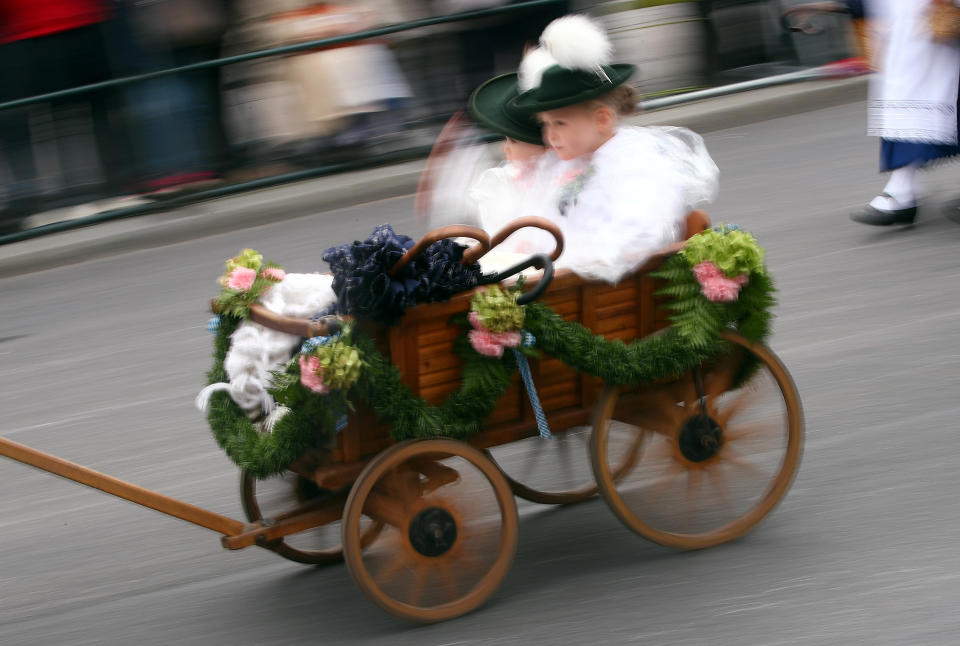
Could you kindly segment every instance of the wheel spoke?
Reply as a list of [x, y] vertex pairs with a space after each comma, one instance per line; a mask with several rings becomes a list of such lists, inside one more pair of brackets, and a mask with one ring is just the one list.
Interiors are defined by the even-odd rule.
[[687, 497], [688, 499], [695, 496], [698, 497], [702, 494], [703, 476], [703, 469], [697, 468], [687, 469]]
[[415, 565], [414, 572], [408, 590], [408, 604], [419, 607], [429, 574], [430, 569], [426, 566], [422, 565]]
[[639, 462], [644, 444], [648, 442], [645, 436], [651, 432], [642, 430], [631, 439], [629, 451], [622, 456], [622, 460], [611, 471], [611, 475], [615, 481], [622, 479], [628, 473], [634, 469]]
[[388, 585], [392, 583], [400, 572], [407, 568], [408, 562], [404, 554], [400, 550], [392, 553], [392, 557], [377, 574], [378, 583], [382, 586]]
[[645, 434], [654, 436], [662, 439], [656, 442], [651, 439], [644, 440], [651, 448], [642, 452], [642, 457], [649, 460], [656, 461], [667, 459], [674, 461], [674, 457], [673, 444], [674, 438], [656, 434], [651, 431], [644, 431]]
[[705, 469], [707, 476], [711, 483], [711, 490], [714, 495], [727, 510], [732, 512], [734, 507], [729, 494], [729, 490], [727, 486], [726, 479], [715, 466]]
[[446, 598], [449, 602], [459, 597], [459, 584], [449, 563], [436, 564], [437, 570], [443, 583]]
[[748, 388], [744, 388], [736, 392], [729, 400], [725, 401], [718, 405], [714, 399], [714, 404], [717, 409], [717, 419], [722, 425], [727, 423], [741, 413], [749, 404], [753, 403], [757, 400], [758, 396], [756, 392]]
[[768, 479], [771, 475], [734, 448], [727, 445], [723, 449], [719, 455], [723, 460], [764, 479]]
[[676, 481], [685, 470], [684, 466], [679, 461], [671, 460], [664, 472], [648, 485], [648, 491], [647, 495], [652, 499], [661, 498], [667, 491], [668, 485]]
[[481, 574], [486, 570], [486, 567], [472, 555], [468, 553], [466, 549], [460, 549], [456, 561], [459, 572], [472, 575]]
[[725, 444], [729, 444], [753, 436], [770, 427], [773, 420], [772, 418], [767, 420], [761, 420], [741, 425], [726, 428], [723, 433], [723, 439]]

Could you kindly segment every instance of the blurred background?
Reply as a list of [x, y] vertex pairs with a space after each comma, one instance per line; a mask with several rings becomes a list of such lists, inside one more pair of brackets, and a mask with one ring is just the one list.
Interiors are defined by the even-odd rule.
[[[231, 186], [349, 160], [376, 163], [387, 154], [428, 148], [446, 120], [463, 106], [472, 88], [493, 75], [516, 70], [525, 44], [535, 42], [547, 22], [570, 11], [587, 11], [605, 23], [619, 59], [639, 65], [635, 86], [647, 98], [764, 77], [859, 56], [849, 19], [837, 13], [818, 16], [814, 35], [788, 31], [782, 14], [800, 0], [614, 0], [609, 2], [478, 0], [345, 0], [335, 3], [302, 0], [0, 0], [0, 104], [50, 94], [46, 98], [0, 108], [0, 235], [21, 229], [29, 215], [59, 209], [64, 219], [153, 203], [216, 186]], [[62, 90], [132, 76], [427, 19], [489, 9], [502, 10], [483, 17], [439, 22], [348, 42], [322, 44], [279, 55], [259, 57], [72, 94]]]

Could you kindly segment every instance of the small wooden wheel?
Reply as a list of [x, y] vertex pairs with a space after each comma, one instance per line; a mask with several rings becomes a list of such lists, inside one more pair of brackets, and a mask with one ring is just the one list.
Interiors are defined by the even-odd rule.
[[[346, 564], [359, 587], [372, 601], [398, 617], [424, 623], [441, 621], [465, 614], [481, 605], [496, 590], [511, 566], [517, 546], [518, 524], [516, 506], [508, 484], [496, 466], [478, 450], [455, 440], [433, 439], [400, 443], [380, 453], [366, 466], [349, 494], [343, 518], [343, 541]], [[361, 541], [363, 525], [370, 520], [383, 523], [383, 529], [372, 542]]]
[[[803, 420], [799, 397], [787, 370], [767, 347], [752, 344], [736, 333], [723, 332], [728, 348], [720, 356], [672, 382], [626, 389], [608, 387], [597, 404], [591, 448], [593, 467], [601, 492], [613, 511], [629, 528], [655, 543], [682, 549], [701, 549], [740, 537], [766, 516], [785, 495], [797, 470], [802, 452]], [[639, 437], [643, 443], [641, 455], [629, 471], [614, 478], [608, 455], [619, 455], [618, 446], [637, 443]]]
[[[251, 522], [274, 519], [300, 508], [321, 504], [338, 496], [345, 498], [345, 493], [321, 489], [311, 480], [290, 471], [286, 471], [266, 479], [259, 480], [244, 470], [241, 475], [241, 501], [247, 520]], [[299, 563], [323, 565], [342, 561], [341, 522], [336, 522], [293, 534], [263, 546], [285, 558]], [[370, 540], [380, 528], [377, 523], [364, 523], [364, 540]]]
[[[536, 436], [490, 448], [487, 452], [492, 457], [507, 479], [515, 495], [529, 501], [542, 504], [574, 504], [594, 496], [598, 491], [590, 459], [590, 444], [591, 426], [581, 426], [554, 432], [552, 439], [546, 440]], [[640, 454], [642, 437], [637, 435], [632, 443], [618, 445], [619, 453], [616, 457], [616, 465], [612, 472], [615, 478], [629, 469]]]

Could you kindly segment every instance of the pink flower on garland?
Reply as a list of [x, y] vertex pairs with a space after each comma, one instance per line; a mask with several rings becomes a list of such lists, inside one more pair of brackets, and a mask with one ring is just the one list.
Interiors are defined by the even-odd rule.
[[310, 390], [316, 393], [323, 394], [329, 392], [329, 388], [323, 383], [322, 376], [323, 371], [319, 358], [313, 355], [301, 355], [299, 358], [300, 376], [300, 380], [303, 385]]
[[709, 261], [703, 261], [692, 268], [694, 274], [701, 287], [701, 291], [706, 298], [713, 302], [732, 302], [737, 300], [742, 286], [748, 282], [748, 276], [744, 274], [733, 278], [727, 278], [715, 264]]
[[245, 267], [235, 267], [228, 276], [226, 286], [231, 289], [241, 291], [247, 291], [252, 287], [257, 275], [257, 271], [253, 269]]
[[273, 281], [278, 282], [283, 281], [286, 275], [284, 270], [278, 267], [267, 267], [262, 271], [262, 275], [266, 278]]
[[509, 347], [516, 347], [520, 345], [522, 338], [519, 331], [512, 331], [497, 333], [491, 332], [480, 324], [478, 313], [473, 311], [468, 314], [468, 319], [474, 329], [468, 332], [468, 338], [472, 346], [477, 353], [486, 356], [499, 358], [503, 356], [504, 348]]
[[703, 261], [692, 267], [692, 270], [698, 282], [702, 285], [706, 280], [724, 276], [720, 269], [713, 263], [709, 261]]

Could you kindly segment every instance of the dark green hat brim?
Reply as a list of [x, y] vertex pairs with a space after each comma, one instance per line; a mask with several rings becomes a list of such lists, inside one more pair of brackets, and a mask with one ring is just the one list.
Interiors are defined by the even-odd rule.
[[469, 112], [477, 122], [494, 131], [515, 140], [537, 145], [543, 145], [540, 125], [536, 122], [531, 113], [517, 111], [507, 105], [518, 96], [517, 73], [502, 75], [486, 81], [473, 92], [468, 103]]
[[573, 70], [555, 65], [544, 71], [540, 86], [522, 93], [508, 103], [507, 108], [516, 112], [531, 114], [565, 107], [593, 99], [611, 91], [626, 81], [637, 69], [633, 64], [618, 63], [602, 67], [609, 81], [593, 71]]

